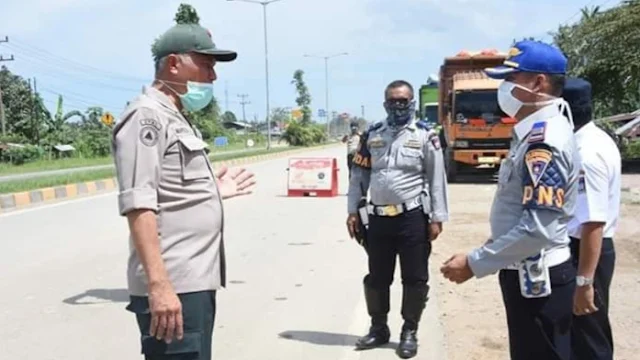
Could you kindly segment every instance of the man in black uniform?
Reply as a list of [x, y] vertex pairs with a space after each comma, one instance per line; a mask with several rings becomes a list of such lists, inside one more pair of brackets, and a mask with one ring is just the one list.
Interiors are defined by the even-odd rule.
[[389, 289], [393, 279], [397, 256], [399, 255], [403, 287], [403, 295], [401, 312], [404, 322], [397, 351], [400, 358], [411, 358], [417, 354], [417, 329], [428, 296], [428, 262], [431, 251], [431, 242], [437, 238], [442, 229], [442, 222], [448, 220], [447, 184], [442, 153], [437, 133], [427, 129], [426, 124], [420, 123], [414, 119], [415, 107], [414, 93], [411, 85], [404, 81], [394, 81], [386, 88], [384, 105], [388, 115], [386, 121], [375, 124], [363, 134], [355, 156], [349, 187], [347, 224], [351, 237], [356, 237], [359, 228], [358, 203], [362, 196], [361, 189], [370, 189], [371, 203], [367, 208], [370, 220], [365, 244], [369, 260], [369, 273], [364, 280], [365, 296], [371, 321], [370, 332], [357, 342], [358, 349], [368, 349], [387, 343], [390, 337], [387, 319], [389, 308]]

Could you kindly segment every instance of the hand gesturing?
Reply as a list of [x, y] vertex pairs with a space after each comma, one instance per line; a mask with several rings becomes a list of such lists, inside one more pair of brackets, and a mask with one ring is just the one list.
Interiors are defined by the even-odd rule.
[[216, 179], [222, 199], [226, 199], [238, 196], [251, 194], [253, 187], [256, 183], [254, 174], [243, 168], [238, 168], [230, 170], [226, 167], [221, 167], [216, 174]]

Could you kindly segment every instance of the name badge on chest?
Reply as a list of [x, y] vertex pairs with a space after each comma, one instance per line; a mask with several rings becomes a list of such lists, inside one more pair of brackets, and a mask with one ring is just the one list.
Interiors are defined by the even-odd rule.
[[378, 133], [376, 136], [369, 140], [368, 145], [371, 148], [377, 149], [382, 148], [386, 146], [386, 142]]
[[403, 145], [403, 147], [414, 149], [421, 149], [422, 145], [420, 141], [416, 139], [408, 139]]

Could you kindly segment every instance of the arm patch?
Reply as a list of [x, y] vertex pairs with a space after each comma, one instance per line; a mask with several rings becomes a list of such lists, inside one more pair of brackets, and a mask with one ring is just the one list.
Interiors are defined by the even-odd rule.
[[371, 169], [371, 155], [367, 145], [369, 135], [371, 131], [374, 131], [382, 127], [383, 123], [379, 122], [372, 125], [361, 135], [360, 140], [353, 159], [353, 163], [358, 166], [365, 169]]
[[548, 209], [561, 211], [564, 204], [565, 193], [566, 189], [566, 180], [561, 172], [556, 159], [550, 146], [544, 143], [537, 143], [529, 146], [525, 154], [524, 159], [523, 194], [522, 203], [525, 209]]
[[371, 169], [371, 155], [369, 150], [367, 144], [369, 133], [367, 130], [361, 137], [353, 159], [353, 164], [366, 169]]

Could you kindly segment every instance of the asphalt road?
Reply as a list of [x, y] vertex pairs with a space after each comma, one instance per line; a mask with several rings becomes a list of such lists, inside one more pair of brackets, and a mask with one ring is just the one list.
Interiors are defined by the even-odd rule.
[[[387, 348], [363, 352], [353, 351], [353, 343], [369, 326], [361, 285], [366, 269], [366, 258], [362, 249], [347, 237], [345, 227], [346, 199], [344, 195], [332, 198], [286, 198], [287, 158], [253, 164], [248, 166], [258, 177], [258, 191], [250, 197], [232, 199], [225, 203], [227, 260], [230, 285], [218, 293], [218, 308], [214, 339], [214, 358], [240, 360], [280, 360], [297, 359], [314, 360], [397, 359], [394, 349], [401, 323], [399, 312], [401, 291], [398, 268], [393, 288], [390, 318], [394, 343]], [[0, 352], [5, 359], [44, 360], [84, 360], [143, 359], [139, 354], [139, 337], [134, 317], [125, 310], [127, 298], [125, 272], [128, 247], [126, 221], [117, 215], [115, 193], [0, 215], [0, 267], [2, 295], [0, 299]], [[420, 333], [421, 351], [417, 359], [445, 359], [443, 339], [436, 301], [437, 283], [432, 281], [431, 299], [422, 321]], [[333, 149], [311, 152], [307, 155], [337, 157], [341, 169], [345, 163], [342, 146]], [[340, 171], [340, 193], [346, 193], [347, 170]], [[431, 270], [435, 276], [437, 264]]]

